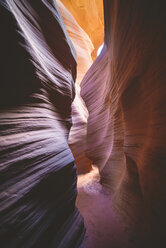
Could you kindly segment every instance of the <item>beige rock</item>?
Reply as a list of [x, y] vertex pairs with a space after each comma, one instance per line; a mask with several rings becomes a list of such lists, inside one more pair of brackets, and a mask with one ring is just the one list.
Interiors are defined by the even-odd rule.
[[77, 22], [89, 36], [95, 48], [92, 54], [93, 59], [95, 59], [97, 55], [97, 51], [99, 47], [103, 42], [104, 38], [104, 27], [103, 6], [103, 1], [101, 0], [61, 0], [76, 20]]
[[62, 16], [64, 22], [68, 33], [71, 40], [75, 48], [77, 55], [77, 76], [76, 83], [80, 84], [80, 83], [83, 78], [83, 77], [91, 65], [93, 61], [91, 55], [91, 54], [94, 49], [92, 42], [87, 34], [81, 27], [74, 18], [64, 5], [62, 2], [64, 1], [57, 0], [57, 3]]
[[79, 25], [60, 0], [58, 0], [57, 3], [61, 13], [68, 33], [73, 43], [77, 53], [77, 67], [76, 90], [76, 95], [74, 100], [72, 104], [72, 120], [73, 124], [69, 136], [69, 143], [74, 156], [77, 167], [78, 172], [81, 173], [87, 172], [91, 170], [91, 161], [86, 157], [85, 152], [86, 148], [85, 146], [86, 142], [87, 128], [87, 124], [88, 112], [84, 102], [80, 95], [80, 87], [79, 85], [85, 74], [91, 65], [93, 61], [91, 55], [94, 48], [92, 43], [90, 39], [83, 29]]

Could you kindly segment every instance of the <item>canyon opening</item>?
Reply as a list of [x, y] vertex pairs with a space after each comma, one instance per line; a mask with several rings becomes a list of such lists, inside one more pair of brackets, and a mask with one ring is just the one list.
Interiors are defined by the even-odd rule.
[[151, 248], [165, 247], [166, 199], [166, 45], [166, 18], [164, 1], [118, 0], [0, 0], [1, 58], [0, 111], [0, 247], [5, 248]]

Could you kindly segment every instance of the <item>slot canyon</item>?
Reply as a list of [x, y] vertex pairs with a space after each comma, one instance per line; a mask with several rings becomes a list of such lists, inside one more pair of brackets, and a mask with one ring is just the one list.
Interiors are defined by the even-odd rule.
[[1, 57], [0, 112], [0, 248], [145, 248], [166, 248], [166, 89], [166, 9], [164, 0], [97, 0], [0, 0], [0, 41]]

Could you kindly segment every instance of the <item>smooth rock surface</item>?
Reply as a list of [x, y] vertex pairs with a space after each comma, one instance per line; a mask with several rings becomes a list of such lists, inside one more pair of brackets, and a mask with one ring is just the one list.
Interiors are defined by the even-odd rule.
[[166, 124], [166, 86], [165, 82], [166, 78], [166, 19], [164, 1], [120, 1], [104, 0], [105, 36], [105, 46], [99, 57], [95, 61], [85, 76], [81, 84], [81, 94], [85, 102], [89, 112], [87, 131], [87, 156], [99, 167], [101, 178], [101, 182], [111, 190], [113, 206], [125, 224], [135, 236], [138, 247], [165, 247], [166, 199]]
[[0, 6], [1, 58], [0, 121], [0, 246], [4, 248], [56, 247], [68, 248], [81, 247], [85, 232], [82, 218], [75, 206], [77, 191], [76, 187], [77, 177], [74, 159], [68, 144], [68, 138], [71, 125], [71, 104], [75, 96], [74, 81], [76, 77], [76, 58], [74, 48], [69, 38], [55, 1], [28, 1], [24, 0], [14, 1], [0, 1]]
[[93, 50], [92, 55], [93, 61], [97, 56], [97, 51], [99, 47], [103, 42], [104, 38], [104, 24], [103, 5], [103, 1], [101, 0], [61, 0], [66, 7], [70, 12], [77, 22], [81, 27], [88, 35], [92, 42], [94, 46], [94, 52]]
[[80, 95], [80, 84], [85, 74], [93, 62], [91, 55], [94, 48], [92, 43], [90, 39], [83, 29], [80, 27], [74, 18], [60, 0], [57, 1], [58, 6], [63, 18], [67, 31], [72, 42], [75, 48], [77, 55], [77, 66], [76, 89], [76, 93], [75, 98], [72, 104], [72, 126], [69, 135], [69, 141], [70, 147], [74, 156], [77, 169], [78, 173], [82, 173], [89, 172], [92, 167], [91, 165], [92, 163], [90, 159], [88, 159], [85, 153], [86, 147], [87, 124], [88, 112], [84, 102]]

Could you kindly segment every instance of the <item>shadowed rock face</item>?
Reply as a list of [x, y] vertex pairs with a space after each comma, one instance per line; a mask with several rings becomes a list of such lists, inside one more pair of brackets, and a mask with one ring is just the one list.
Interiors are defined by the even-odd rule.
[[[84, 234], [84, 227], [81, 216], [75, 207], [76, 189], [76, 170], [73, 157], [68, 145], [68, 139], [71, 122], [71, 105], [75, 95], [74, 84], [76, 77], [76, 60], [75, 51], [67, 34], [55, 1], [0, 0], [0, 27], [1, 37], [0, 41], [1, 57], [0, 120], [0, 243], [3, 248], [48, 247], [74, 248], [81, 247]], [[87, 155], [99, 168], [102, 184], [107, 186], [112, 193], [114, 207], [134, 236], [133, 240], [138, 247], [165, 247], [166, 197], [166, 141], [166, 94], [166, 47], [166, 21], [164, 1], [139, 1], [133, 0], [123, 1], [104, 0], [105, 18], [105, 45], [101, 54], [96, 60], [84, 78], [81, 85], [82, 89], [81, 93], [88, 109], [89, 117], [86, 109], [79, 96], [79, 86], [77, 86], [78, 94], [73, 107], [73, 120], [75, 124], [71, 135], [70, 143], [76, 153], [79, 163], [85, 164], [86, 156], [80, 156], [80, 140], [83, 139], [83, 153], [85, 149], [86, 121], [88, 116], [87, 135]], [[91, 39], [96, 49], [100, 44], [100, 32], [102, 25], [96, 26], [95, 12], [98, 11], [97, 20], [101, 16], [100, 7], [91, 8], [101, 1], [71, 1], [62, 0], [79, 24], [87, 33]], [[60, 1], [57, 1], [64, 11], [64, 21], [69, 24], [67, 28], [72, 40], [77, 45], [78, 59], [85, 67], [79, 67], [77, 81], [78, 85], [87, 66], [84, 51], [88, 46], [88, 67], [91, 62], [90, 53], [93, 46], [86, 34], [63, 8]], [[73, 24], [79, 34], [83, 41], [78, 44], [72, 28]], [[83, 131], [78, 133], [81, 126]], [[89, 15], [89, 9], [93, 10]]]
[[0, 1], [0, 6], [1, 62], [0, 117], [0, 197], [0, 242], [2, 247], [12, 248], [17, 247], [81, 247], [84, 234], [84, 227], [82, 218], [75, 206], [76, 192], [76, 170], [73, 157], [68, 145], [68, 137], [71, 124], [71, 104], [74, 97], [74, 81], [76, 77], [76, 66], [75, 51], [67, 34], [55, 1], [27, 1]]
[[126, 1], [116, 1], [104, 0], [105, 30], [105, 46], [101, 54], [96, 60], [87, 73], [84, 78], [81, 85], [82, 89], [81, 94], [87, 106], [89, 113], [87, 132], [87, 154], [92, 161], [99, 167], [101, 178], [101, 182], [109, 187], [113, 195], [114, 206], [118, 214], [122, 217], [125, 224], [129, 226], [131, 230], [137, 238], [138, 247], [142, 247], [142, 243], [146, 247], [161, 247], [165, 244], [166, 198], [166, 170], [165, 166], [166, 162], [166, 86], [165, 82], [166, 78], [166, 22], [165, 9], [162, 1]]

